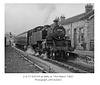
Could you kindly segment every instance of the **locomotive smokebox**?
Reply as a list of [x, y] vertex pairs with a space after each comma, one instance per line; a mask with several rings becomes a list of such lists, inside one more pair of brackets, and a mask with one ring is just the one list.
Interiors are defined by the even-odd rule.
[[64, 39], [66, 32], [65, 28], [63, 26], [59, 26], [59, 25], [58, 21], [59, 23], [59, 18], [57, 18], [53, 21], [55, 25], [53, 29], [53, 37], [58, 40], [60, 40]]
[[60, 40], [64, 39], [66, 32], [64, 27], [62, 26], [55, 26], [53, 30], [53, 37], [58, 40]]

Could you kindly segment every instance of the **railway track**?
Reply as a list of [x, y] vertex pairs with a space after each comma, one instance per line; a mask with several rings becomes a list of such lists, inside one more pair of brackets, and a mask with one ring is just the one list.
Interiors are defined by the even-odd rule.
[[94, 73], [94, 68], [92, 67], [87, 66], [83, 64], [77, 63], [72, 62], [74, 61], [66, 61], [68, 62], [63, 62], [70, 65], [71, 65], [75, 67], [79, 67], [78, 68], [88, 72], [89, 73]]
[[66, 68], [72, 72], [73, 73], [94, 73], [94, 69], [92, 68], [85, 67], [84, 65], [80, 65], [72, 62], [66, 61], [60, 61], [48, 59], [47, 60], [53, 63], [57, 64], [62, 67], [66, 69]]
[[92, 67], [87, 66], [83, 64], [78, 63], [74, 63], [74, 61], [72, 59], [71, 61], [69, 60], [60, 61], [56, 60], [49, 59], [49, 58], [46, 59], [40, 58], [46, 61], [50, 62], [59, 66], [69, 70], [73, 73], [94, 73], [94, 68]]
[[[48, 58], [44, 61], [47, 61], [57, 65], [64, 68], [69, 70], [73, 73], [94, 73], [94, 68], [88, 67], [85, 65], [84, 65], [77, 63], [72, 62], [74, 61], [70, 61], [64, 60], [66, 61], [61, 61], [53, 60]], [[42, 58], [41, 58], [41, 59], [45, 60]]]
[[[46, 58], [48, 59], [44, 59], [39, 57], [37, 57], [43, 60], [43, 62], [46, 61], [53, 64], [58, 66], [62, 68], [71, 72], [72, 73], [94, 73], [94, 69], [93, 68], [89, 68], [75, 63], [68, 61], [59, 61]], [[24, 58], [26, 58], [24, 59], [35, 65], [43, 71], [43, 73], [56, 73], [56, 71], [51, 67], [50, 67], [47, 69], [42, 67], [37, 64], [36, 64], [32, 61], [30, 61], [32, 60], [27, 57], [29, 55], [23, 55], [23, 53], [16, 51]], [[32, 56], [33, 56], [33, 55], [29, 54]], [[36, 55], [34, 55], [34, 56], [35, 56]], [[46, 65], [46, 67], [47, 67], [47, 66]], [[49, 70], [48, 71], [48, 69], [49, 69]]]

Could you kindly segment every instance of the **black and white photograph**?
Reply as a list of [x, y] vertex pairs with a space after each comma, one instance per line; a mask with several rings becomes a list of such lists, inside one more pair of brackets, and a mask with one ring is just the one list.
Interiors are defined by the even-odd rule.
[[99, 85], [100, 61], [99, 53], [100, 46], [100, 42], [99, 37], [100, 31], [99, 27], [100, 25], [99, 21], [100, 17], [99, 10], [100, 6], [98, 1], [93, 0], [0, 0], [0, 55], [0, 84], [7, 85]]
[[95, 29], [94, 22], [94, 16], [95, 14], [94, 3], [5, 3], [5, 34], [4, 38], [5, 42], [4, 44], [5, 48], [4, 71], [5, 74], [14, 73], [43, 73], [41, 74], [48, 73], [85, 73], [83, 74], [89, 73], [94, 74], [95, 72], [94, 62], [95, 64], [94, 47], [95, 42], [94, 35], [94, 27]]

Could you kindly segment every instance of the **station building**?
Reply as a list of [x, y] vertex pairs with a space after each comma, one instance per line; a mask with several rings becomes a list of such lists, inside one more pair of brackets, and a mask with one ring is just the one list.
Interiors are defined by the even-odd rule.
[[71, 43], [72, 47], [76, 48], [74, 49], [82, 50], [93, 51], [94, 49], [94, 14], [93, 5], [89, 4], [88, 3], [85, 7], [85, 12], [81, 14], [71, 17], [67, 19], [65, 19], [65, 16], [61, 16], [60, 19], [60, 20], [59, 24], [65, 27], [66, 31], [66, 36], [69, 36], [70, 40], [71, 38]]

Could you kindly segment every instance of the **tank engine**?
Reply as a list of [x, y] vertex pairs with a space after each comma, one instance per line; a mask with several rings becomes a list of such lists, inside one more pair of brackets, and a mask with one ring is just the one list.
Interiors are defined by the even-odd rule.
[[52, 26], [47, 25], [43, 26], [39, 26], [26, 32], [22, 33], [21, 34], [17, 36], [16, 40], [16, 44], [17, 46], [23, 48], [24, 50], [24, 48], [26, 49], [29, 45], [33, 47], [33, 49], [41, 55], [41, 53], [47, 53], [47, 55], [49, 58], [56, 59], [66, 59], [70, 57], [69, 55], [72, 51], [71, 42], [66, 35], [66, 31], [64, 27], [59, 25], [58, 22], [58, 20], [54, 20], [54, 24], [50, 25]]
[[65, 59], [63, 58], [67, 59], [68, 58], [70, 53], [71, 53], [72, 49], [71, 45], [71, 41], [68, 39], [67, 38], [65, 35], [66, 35], [66, 31], [64, 27], [59, 25], [58, 22], [58, 20], [54, 20], [54, 25], [50, 27], [47, 31], [46, 41], [45, 41], [48, 58], [49, 57], [53, 59]]

